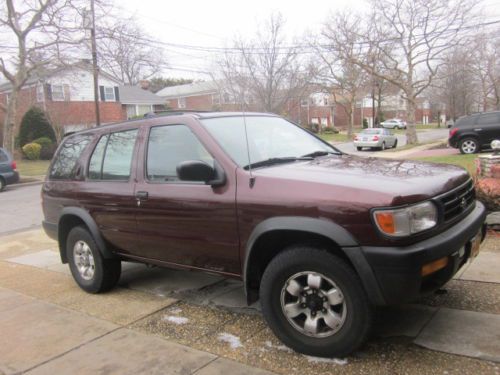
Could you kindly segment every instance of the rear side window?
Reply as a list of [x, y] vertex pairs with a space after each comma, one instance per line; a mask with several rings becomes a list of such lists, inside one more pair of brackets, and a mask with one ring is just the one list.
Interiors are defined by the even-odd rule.
[[8, 161], [8, 157], [6, 153], [2, 150], [0, 148], [0, 162], [6, 162]]
[[60, 150], [55, 159], [50, 170], [49, 177], [52, 179], [69, 179], [74, 178], [75, 174], [76, 165], [79, 158], [87, 145], [89, 144], [93, 137], [92, 135], [75, 135], [66, 139], [60, 149]]
[[92, 180], [111, 180], [126, 181], [130, 178], [133, 153], [137, 133], [137, 129], [114, 133], [101, 137], [95, 148], [89, 163], [89, 170], [88, 177]]
[[480, 116], [477, 122], [477, 124], [485, 124], [483, 125], [490, 124], [496, 124], [500, 123], [498, 115], [496, 113], [493, 113], [489, 114], [484, 114]]
[[148, 180], [157, 181], [174, 181], [178, 180], [176, 168], [179, 163], [189, 160], [202, 160], [212, 166], [214, 165], [214, 160], [197, 138], [186, 125], [169, 125], [167, 126], [159, 126], [151, 128], [148, 144], [147, 159], [147, 176]]

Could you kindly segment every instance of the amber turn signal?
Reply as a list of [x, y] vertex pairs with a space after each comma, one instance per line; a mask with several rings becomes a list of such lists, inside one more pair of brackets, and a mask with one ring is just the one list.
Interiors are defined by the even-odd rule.
[[442, 269], [446, 267], [448, 263], [448, 257], [444, 257], [424, 265], [422, 268], [421, 273], [422, 276], [426, 276], [437, 271]]
[[379, 227], [382, 231], [383, 232], [387, 234], [392, 234], [395, 232], [394, 217], [392, 212], [386, 212], [382, 211], [380, 212], [376, 212], [375, 214], [375, 218]]

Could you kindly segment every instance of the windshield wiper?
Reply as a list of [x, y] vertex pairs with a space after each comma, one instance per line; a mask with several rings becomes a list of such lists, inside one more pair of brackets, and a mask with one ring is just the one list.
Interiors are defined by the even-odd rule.
[[300, 156], [303, 157], [310, 157], [315, 158], [321, 156], [325, 156], [331, 154], [337, 155], [341, 155], [341, 152], [336, 152], [323, 150], [319, 150]]
[[300, 157], [275, 157], [252, 163], [243, 167], [246, 171], [250, 168], [256, 168], [265, 166], [269, 166], [277, 164], [284, 163], [292, 162], [302, 160], [313, 160], [313, 157], [309, 156], [304, 156]]

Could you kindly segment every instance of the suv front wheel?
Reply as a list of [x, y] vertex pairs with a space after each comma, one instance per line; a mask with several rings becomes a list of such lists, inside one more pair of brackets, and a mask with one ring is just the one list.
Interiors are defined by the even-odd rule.
[[90, 293], [98, 293], [110, 290], [116, 285], [120, 277], [121, 271], [121, 261], [117, 259], [104, 259], [95, 242], [92, 236], [87, 229], [81, 226], [78, 226], [71, 229], [67, 238], [66, 251], [67, 257], [72, 275], [77, 284], [84, 290]]
[[460, 141], [459, 146], [460, 152], [463, 154], [473, 154], [478, 152], [479, 150], [479, 142], [474, 138], [465, 138]]
[[260, 296], [263, 313], [268, 324], [278, 338], [288, 346], [299, 352], [310, 355], [326, 357], [345, 356], [360, 346], [364, 341], [371, 327], [372, 313], [370, 304], [359, 279], [353, 270], [340, 258], [324, 250], [307, 246], [296, 246], [287, 249], [275, 257], [265, 270], [260, 287]]

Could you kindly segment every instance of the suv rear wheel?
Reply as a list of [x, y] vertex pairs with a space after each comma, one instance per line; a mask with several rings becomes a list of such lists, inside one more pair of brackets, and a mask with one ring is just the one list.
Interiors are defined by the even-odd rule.
[[4, 190], [6, 185], [5, 181], [2, 176], [1, 178], [0, 176], [0, 192]]
[[478, 141], [474, 138], [465, 138], [460, 141], [459, 146], [460, 152], [463, 154], [471, 154], [475, 153], [479, 151], [479, 145]]
[[327, 357], [344, 356], [356, 349], [364, 342], [371, 326], [372, 315], [371, 306], [357, 275], [343, 260], [321, 249], [307, 246], [295, 246], [284, 251], [275, 257], [266, 268], [261, 282], [260, 291], [261, 304], [265, 319], [277, 337], [296, 351], [310, 355]]
[[84, 290], [90, 293], [98, 293], [110, 290], [114, 287], [120, 278], [121, 270], [121, 261], [116, 259], [104, 259], [93, 238], [87, 229], [81, 226], [78, 226], [71, 229], [68, 235], [66, 249], [67, 257], [72, 275], [78, 285]]

